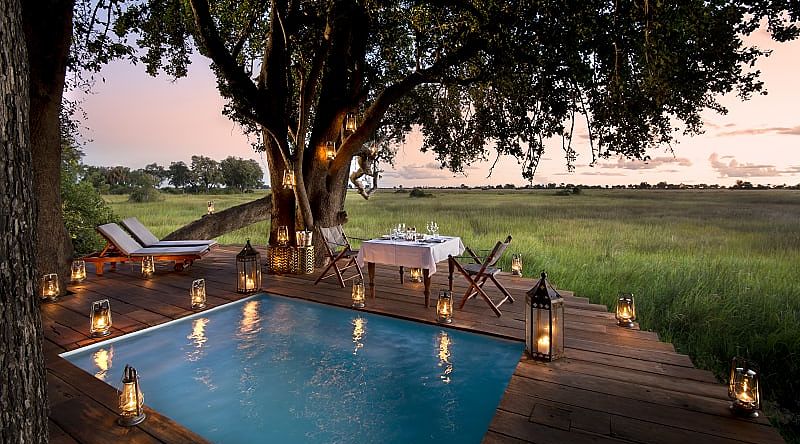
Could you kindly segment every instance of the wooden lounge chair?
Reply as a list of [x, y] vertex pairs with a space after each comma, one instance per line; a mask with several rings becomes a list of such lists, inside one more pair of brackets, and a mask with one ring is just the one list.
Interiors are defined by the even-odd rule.
[[174, 240], [172, 241], [160, 240], [145, 226], [135, 217], [131, 217], [122, 220], [121, 223], [143, 247], [175, 247], [208, 246], [210, 247], [218, 245], [215, 240]]
[[[488, 255], [482, 258], [476, 254], [469, 247], [465, 248], [469, 255], [464, 257], [472, 259], [475, 262], [471, 264], [462, 264], [457, 261], [457, 257], [449, 256], [450, 270], [456, 269], [463, 275], [468, 282], [469, 286], [461, 301], [459, 308], [462, 310], [467, 300], [479, 295], [483, 298], [498, 317], [502, 314], [499, 308], [502, 304], [508, 301], [513, 303], [514, 299], [504, 286], [496, 279], [496, 275], [501, 272], [500, 268], [494, 267], [505, 251], [513, 238], [509, 235], [504, 242], [497, 242], [494, 248], [490, 251]], [[489, 297], [483, 289], [483, 285], [490, 279], [505, 297], [496, 303]], [[452, 276], [450, 276], [450, 288], [452, 291]]]
[[[341, 287], [345, 287], [345, 281], [356, 278], [363, 279], [363, 273], [356, 259], [359, 250], [352, 249], [347, 237], [344, 233], [341, 224], [333, 227], [320, 227], [319, 231], [324, 240], [325, 252], [330, 261], [326, 268], [321, 273], [314, 283], [315, 285], [322, 280], [336, 276]], [[345, 278], [343, 272], [355, 266], [356, 273], [351, 276]], [[340, 261], [347, 261], [344, 267], [340, 268], [336, 263]], [[333, 272], [327, 275], [326, 274], [332, 268]]]
[[175, 261], [175, 271], [180, 271], [186, 266], [190, 266], [194, 260], [200, 259], [210, 251], [210, 246], [186, 246], [164, 247], [144, 247], [135, 240], [116, 223], [109, 223], [97, 227], [97, 231], [107, 240], [107, 244], [100, 253], [93, 254], [83, 258], [86, 262], [95, 263], [96, 275], [103, 275], [104, 263], [110, 263], [113, 271], [117, 263], [132, 261], [141, 261], [143, 257], [152, 256], [156, 260]]

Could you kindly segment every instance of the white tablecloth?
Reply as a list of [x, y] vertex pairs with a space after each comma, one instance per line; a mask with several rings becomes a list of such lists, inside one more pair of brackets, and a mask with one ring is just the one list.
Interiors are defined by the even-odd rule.
[[375, 239], [363, 242], [360, 247], [357, 259], [361, 266], [368, 262], [407, 267], [428, 269], [430, 276], [436, 272], [436, 263], [447, 259], [449, 255], [457, 256], [462, 254], [465, 249], [460, 237], [441, 236], [445, 241], [440, 243], [418, 242], [401, 240]]

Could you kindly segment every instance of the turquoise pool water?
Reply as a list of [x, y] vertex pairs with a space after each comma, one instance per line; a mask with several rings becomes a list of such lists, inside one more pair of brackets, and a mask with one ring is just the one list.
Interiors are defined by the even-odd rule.
[[222, 443], [416, 443], [435, 442], [480, 443], [524, 348], [521, 343], [313, 303], [264, 294], [128, 337], [63, 354], [66, 359], [117, 388], [126, 363], [138, 369], [145, 403], [212, 441]]

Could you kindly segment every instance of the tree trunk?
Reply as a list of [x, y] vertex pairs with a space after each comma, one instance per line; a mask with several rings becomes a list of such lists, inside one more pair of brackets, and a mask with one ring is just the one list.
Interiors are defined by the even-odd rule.
[[46, 376], [42, 348], [42, 326], [36, 295], [37, 283], [34, 252], [30, 247], [36, 241], [35, 202], [31, 171], [30, 132], [29, 127], [28, 68], [26, 48], [19, 43], [24, 39], [22, 24], [22, 12], [19, 0], [0, 1], [0, 122], [0, 257], [0, 388], [0, 443], [46, 443], [48, 439]]
[[205, 216], [171, 233], [163, 239], [167, 240], [204, 239], [211, 239], [221, 235], [247, 226], [253, 223], [265, 220], [270, 217], [272, 205], [272, 194], [253, 201], [232, 207], [220, 212]]
[[58, 273], [60, 280], [60, 288], [65, 291], [73, 250], [72, 244], [63, 219], [61, 195], [61, 140], [59, 116], [64, 86], [69, 48], [72, 36], [72, 21], [74, 0], [33, 0], [23, 2], [23, 22], [30, 66], [30, 126], [33, 175], [35, 194], [38, 199], [38, 209], [36, 221], [38, 232], [42, 234], [36, 242], [37, 274]]

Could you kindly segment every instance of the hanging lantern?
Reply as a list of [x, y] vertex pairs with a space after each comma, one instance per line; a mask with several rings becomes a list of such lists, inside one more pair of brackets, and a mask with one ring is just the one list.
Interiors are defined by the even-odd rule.
[[526, 349], [533, 359], [550, 361], [563, 357], [564, 347], [564, 303], [561, 297], [548, 281], [546, 273], [542, 271], [541, 278], [533, 288], [526, 293], [525, 318], [526, 338]]
[[512, 257], [511, 269], [514, 276], [522, 276], [523, 266], [522, 254], [513, 254]]
[[53, 273], [43, 275], [41, 282], [41, 298], [47, 300], [51, 301], [55, 301], [58, 297], [60, 293], [60, 289], [58, 275]]
[[357, 119], [355, 113], [347, 113], [345, 118], [344, 129], [346, 133], [352, 133], [356, 131], [357, 127]]
[[452, 322], [453, 307], [452, 296], [452, 292], [449, 290], [441, 289], [438, 294], [436, 310], [437, 314], [437, 322], [442, 323], [446, 323], [448, 324]]
[[632, 294], [624, 293], [618, 298], [615, 315], [619, 326], [630, 328], [634, 327], [636, 318], [635, 309], [635, 302]]
[[359, 279], [355, 279], [353, 282], [352, 291], [352, 308], [365, 308], [365, 289], [363, 281]]
[[141, 267], [141, 273], [144, 278], [148, 278], [152, 277], [155, 272], [155, 265], [153, 256], [146, 256], [142, 258]]
[[413, 282], [422, 282], [423, 280], [423, 276], [422, 269], [420, 268], [410, 268], [410, 281]]
[[85, 261], [81, 259], [77, 259], [72, 262], [71, 267], [71, 283], [80, 283], [86, 279], [86, 272]]
[[738, 357], [734, 357], [731, 362], [728, 394], [729, 398], [733, 400], [731, 407], [735, 414], [739, 414], [744, 416], [757, 417], [760, 404], [759, 373], [757, 369], [753, 363], [743, 358]]
[[288, 227], [286, 226], [279, 226], [277, 232], [277, 242], [279, 246], [286, 246], [289, 242], [289, 236]]
[[134, 367], [126, 365], [123, 371], [122, 386], [119, 395], [119, 405], [120, 413], [117, 422], [120, 426], [130, 427], [141, 423], [146, 417], [143, 407], [143, 396], [140, 387], [138, 375]]
[[326, 160], [331, 161], [335, 159], [336, 153], [336, 147], [334, 142], [332, 141], [326, 141], [324, 147], [324, 151], [326, 159]]
[[210, 215], [214, 213], [215, 209], [214, 201], [213, 200], [209, 200], [207, 203], [207, 214]]
[[295, 186], [295, 177], [294, 172], [288, 169], [287, 168], [284, 172], [283, 180], [282, 185], [283, 183], [284, 188], [294, 188]]
[[95, 338], [107, 336], [111, 333], [112, 319], [111, 314], [110, 303], [108, 299], [103, 299], [92, 303], [90, 314], [90, 335]]
[[236, 256], [237, 274], [238, 278], [237, 283], [237, 293], [252, 293], [260, 290], [261, 286], [261, 278], [260, 255], [251, 245], [250, 239], [247, 239], [246, 245], [240, 253]]
[[192, 281], [192, 286], [190, 291], [191, 301], [191, 307], [196, 310], [205, 308], [206, 304], [206, 288], [204, 279], [197, 279]]

